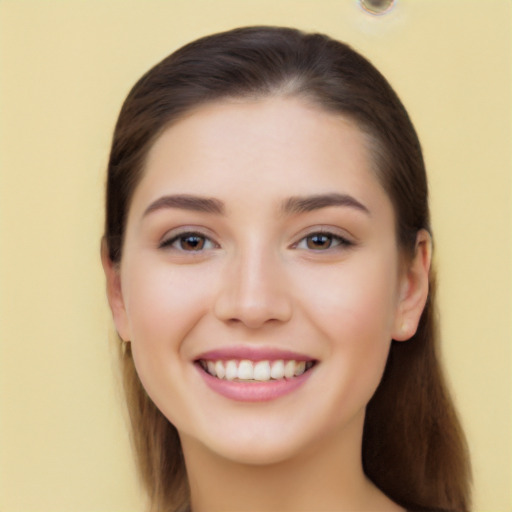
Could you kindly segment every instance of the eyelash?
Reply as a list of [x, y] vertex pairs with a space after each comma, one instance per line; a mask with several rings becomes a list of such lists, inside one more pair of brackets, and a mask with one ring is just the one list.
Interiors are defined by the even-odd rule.
[[[184, 252], [198, 253], [206, 250], [219, 247], [209, 237], [199, 232], [191, 231], [187, 231], [179, 233], [172, 237], [164, 240], [159, 244], [159, 249], [173, 249]], [[179, 247], [172, 247], [176, 244], [181, 244], [187, 239], [191, 239], [193, 238], [202, 240], [204, 245], [205, 244], [209, 243], [213, 246], [207, 248], [201, 247], [198, 249], [184, 249], [183, 246]]]
[[[355, 244], [343, 236], [341, 236], [326, 230], [319, 230], [310, 233], [302, 238], [297, 243], [293, 245], [294, 248], [304, 250], [309, 250], [317, 253], [331, 250], [342, 249], [346, 249], [351, 247]], [[315, 248], [307, 246], [309, 240], [311, 240], [316, 237], [322, 237], [328, 240], [329, 246], [325, 248]], [[306, 246], [301, 247], [302, 243]]]
[[[343, 236], [338, 235], [326, 230], [319, 230], [310, 233], [303, 237], [296, 243], [291, 246], [293, 249], [308, 250], [312, 251], [316, 253], [325, 252], [331, 250], [351, 248], [355, 244]], [[164, 240], [159, 245], [159, 249], [173, 249], [184, 252], [198, 253], [220, 247], [211, 238], [199, 232], [193, 231], [188, 231], [179, 233], [172, 237]], [[329, 247], [321, 248], [316, 248], [308, 246], [308, 241], [316, 237], [326, 239]], [[193, 238], [197, 240], [193, 243], [203, 244], [198, 248], [191, 248], [187, 249], [182, 246], [186, 239], [190, 240]], [[210, 247], [203, 246], [210, 244]]]

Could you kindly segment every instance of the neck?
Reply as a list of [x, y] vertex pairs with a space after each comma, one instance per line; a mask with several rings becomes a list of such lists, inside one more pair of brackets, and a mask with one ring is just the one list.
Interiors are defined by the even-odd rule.
[[270, 464], [247, 464], [230, 460], [213, 453], [193, 439], [181, 435], [191, 494], [191, 508], [193, 512], [232, 511], [314, 511], [401, 510], [379, 491], [364, 475], [361, 459], [362, 422], [357, 436], [341, 436], [337, 434], [325, 437], [298, 456]]

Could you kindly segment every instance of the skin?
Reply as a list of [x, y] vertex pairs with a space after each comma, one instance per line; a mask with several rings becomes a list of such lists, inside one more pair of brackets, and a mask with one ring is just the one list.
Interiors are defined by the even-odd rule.
[[[149, 153], [145, 173], [134, 194], [129, 212], [121, 265], [114, 267], [103, 250], [109, 299], [118, 333], [126, 341], [130, 341], [138, 374], [150, 397], [180, 433], [189, 478], [193, 512], [211, 510], [402, 510], [369, 482], [363, 473], [360, 452], [365, 409], [382, 376], [391, 340], [405, 341], [414, 334], [427, 297], [430, 248], [428, 233], [419, 232], [415, 257], [405, 265], [396, 242], [394, 210], [386, 194], [374, 176], [364, 134], [350, 120], [321, 110], [299, 98], [274, 97], [257, 100], [225, 101], [204, 106], [177, 121], [160, 136]], [[292, 393], [267, 402], [247, 403], [230, 400], [207, 387], [194, 361], [206, 351], [238, 345], [293, 350], [318, 361], [306, 382]], [[309, 211], [283, 211], [283, 207], [290, 198], [334, 193], [352, 197], [364, 208], [351, 204], [323, 206]], [[162, 204], [161, 197], [175, 194], [193, 195], [223, 203], [221, 214]], [[201, 250], [191, 250], [190, 238], [178, 238], [182, 232], [195, 232]], [[325, 238], [313, 238], [318, 233], [332, 233]]]

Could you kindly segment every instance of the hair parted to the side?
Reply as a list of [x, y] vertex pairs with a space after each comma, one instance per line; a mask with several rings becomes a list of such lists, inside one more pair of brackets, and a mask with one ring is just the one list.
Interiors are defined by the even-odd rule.
[[[395, 211], [398, 244], [406, 258], [413, 255], [417, 230], [430, 228], [427, 184], [421, 148], [413, 126], [404, 107], [387, 81], [368, 61], [348, 46], [321, 34], [307, 34], [294, 29], [273, 27], [247, 27], [205, 37], [182, 47], [147, 72], [134, 86], [124, 103], [115, 129], [108, 168], [105, 239], [111, 261], [118, 264], [122, 258], [123, 239], [131, 198], [143, 174], [147, 153], [160, 134], [176, 120], [203, 104], [228, 98], [264, 97], [274, 95], [302, 97], [321, 108], [353, 120], [369, 138], [376, 176], [389, 196]], [[363, 437], [363, 467], [368, 477], [388, 496], [409, 510], [441, 510], [463, 512], [470, 509], [470, 467], [466, 442], [445, 383], [439, 362], [437, 323], [434, 298], [435, 282], [431, 272], [429, 297], [416, 334], [406, 343], [393, 342], [383, 379], [367, 408]], [[121, 363], [139, 470], [154, 510], [159, 512], [177, 510], [188, 501], [186, 473], [177, 431], [156, 407], [144, 390], [136, 373], [129, 343], [121, 347]]]

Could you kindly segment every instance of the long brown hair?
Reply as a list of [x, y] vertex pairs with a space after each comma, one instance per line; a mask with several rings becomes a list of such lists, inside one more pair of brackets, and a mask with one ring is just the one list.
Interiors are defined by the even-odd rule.
[[[304, 97], [327, 111], [338, 113], [355, 122], [370, 139], [375, 173], [394, 206], [398, 244], [406, 257], [412, 255], [418, 230], [430, 228], [427, 181], [420, 144], [406, 110], [387, 81], [373, 65], [347, 45], [320, 34], [306, 34], [295, 29], [271, 27], [248, 27], [205, 37], [183, 47], [152, 68], [134, 86], [124, 103], [115, 128], [108, 169], [105, 240], [111, 261], [116, 264], [121, 261], [127, 214], [134, 191], [143, 174], [147, 153], [161, 133], [184, 114], [206, 103], [234, 97], [263, 97], [273, 95]], [[393, 342], [382, 381], [367, 407], [363, 437], [362, 460], [366, 475], [394, 501], [410, 510], [468, 511], [470, 506], [469, 490], [470, 468], [466, 442], [444, 380], [439, 360], [434, 275], [431, 271], [429, 296], [416, 333], [407, 343]], [[179, 438], [176, 430], [156, 407], [144, 390], [136, 373], [129, 343], [121, 348], [121, 363], [139, 470], [154, 509], [160, 511], [175, 510], [187, 503], [187, 482]]]

